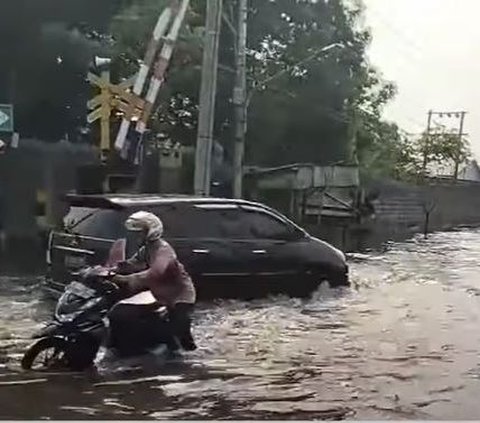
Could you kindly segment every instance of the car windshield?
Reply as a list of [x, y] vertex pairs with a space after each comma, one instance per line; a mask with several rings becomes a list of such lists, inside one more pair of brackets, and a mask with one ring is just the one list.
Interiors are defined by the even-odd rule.
[[110, 239], [117, 239], [124, 235], [124, 228], [123, 223], [126, 217], [125, 212], [109, 209], [100, 209], [84, 207], [71, 207], [69, 212], [64, 219], [64, 223], [66, 230], [71, 231], [86, 236]]

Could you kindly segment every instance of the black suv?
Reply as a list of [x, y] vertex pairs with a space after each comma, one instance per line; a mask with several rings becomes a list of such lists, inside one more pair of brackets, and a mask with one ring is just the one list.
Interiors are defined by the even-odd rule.
[[327, 243], [313, 237], [281, 214], [261, 204], [240, 200], [183, 196], [143, 195], [99, 195], [87, 196], [71, 195], [66, 197], [70, 208], [64, 220], [64, 228], [50, 233], [47, 254], [49, 270], [46, 280], [48, 290], [58, 293], [62, 291], [66, 283], [71, 280], [71, 273], [86, 265], [101, 264], [105, 261], [110, 247], [115, 239], [126, 237], [124, 222], [131, 213], [140, 210], [151, 211], [162, 219], [165, 229], [165, 238], [174, 248], [194, 280], [200, 298], [228, 297], [233, 298], [248, 298], [277, 293], [303, 296], [313, 291], [324, 280], [328, 280], [332, 286], [348, 285], [348, 269], [344, 254]]

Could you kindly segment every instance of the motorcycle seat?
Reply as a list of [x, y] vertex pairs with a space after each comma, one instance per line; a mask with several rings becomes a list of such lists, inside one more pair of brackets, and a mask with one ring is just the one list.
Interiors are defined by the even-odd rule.
[[131, 297], [124, 299], [119, 302], [119, 304], [143, 305], [147, 305], [156, 303], [156, 299], [155, 298], [151, 293], [150, 291], [145, 291]]
[[[140, 293], [133, 296], [120, 301], [118, 305], [126, 304], [127, 305], [150, 305], [154, 306], [157, 302], [155, 298], [149, 290], [144, 292]], [[154, 313], [159, 315], [163, 317], [168, 313], [167, 307], [162, 305], [155, 308], [152, 307]]]

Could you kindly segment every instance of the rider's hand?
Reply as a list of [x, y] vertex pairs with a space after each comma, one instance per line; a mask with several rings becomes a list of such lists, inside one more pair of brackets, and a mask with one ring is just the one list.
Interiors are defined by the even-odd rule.
[[110, 281], [117, 285], [121, 285], [123, 281], [123, 280], [122, 276], [117, 274], [113, 274], [111, 278], [109, 278]]
[[116, 271], [121, 274], [124, 273], [128, 273], [129, 268], [129, 264], [127, 261], [118, 262], [115, 268]]

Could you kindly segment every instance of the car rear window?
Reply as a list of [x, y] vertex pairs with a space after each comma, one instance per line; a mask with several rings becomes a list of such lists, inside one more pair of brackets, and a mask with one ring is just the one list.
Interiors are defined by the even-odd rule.
[[99, 209], [83, 207], [71, 207], [64, 220], [65, 228], [81, 235], [100, 238], [111, 239], [116, 239], [125, 235], [125, 230], [123, 224], [127, 216], [125, 212], [116, 210], [106, 209]]

